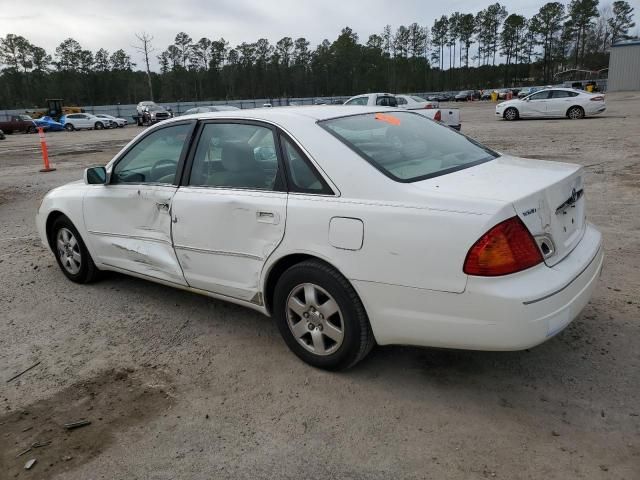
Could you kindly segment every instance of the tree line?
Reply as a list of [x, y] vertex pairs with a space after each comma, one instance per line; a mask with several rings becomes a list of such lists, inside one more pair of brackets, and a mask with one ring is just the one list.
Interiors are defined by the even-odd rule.
[[[20, 35], [8, 34], [0, 40], [0, 108], [41, 106], [45, 98], [64, 98], [67, 104], [89, 105], [137, 102], [148, 99], [164, 102], [226, 99], [348, 95], [371, 91], [414, 92], [552, 83], [559, 72], [569, 69], [598, 69], [608, 66], [608, 50], [612, 43], [629, 37], [629, 32], [635, 25], [633, 8], [624, 0], [600, 6], [598, 0], [572, 0], [568, 3], [546, 2], [532, 18], [508, 12], [506, 6], [497, 2], [474, 14], [457, 12], [437, 18], [430, 27], [414, 23], [394, 29], [388, 25], [362, 42], [356, 32], [346, 26], [334, 41], [324, 40], [313, 49], [307, 39], [285, 37], [272, 44], [265, 38], [232, 46], [224, 38], [195, 40], [184, 32], [177, 33], [174, 43], [159, 51], [154, 47], [152, 36], [140, 31], [132, 47], [141, 61], [139, 69], [129, 53], [121, 49], [111, 52], [103, 48], [93, 52], [83, 48], [78, 41], [68, 37], [51, 53]], [[160, 71], [151, 69], [155, 56]]]

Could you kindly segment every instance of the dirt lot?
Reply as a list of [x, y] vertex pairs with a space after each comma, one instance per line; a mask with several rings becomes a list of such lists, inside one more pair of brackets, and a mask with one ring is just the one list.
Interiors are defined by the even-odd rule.
[[[40, 166], [37, 135], [13, 135], [0, 144], [0, 478], [116, 479], [305, 478], [378, 479], [502, 478], [507, 479], [640, 479], [640, 93], [607, 95], [609, 110], [601, 117], [579, 121], [543, 120], [508, 123], [495, 119], [491, 103], [462, 104], [463, 131], [497, 150], [523, 156], [579, 163], [586, 166], [589, 218], [604, 232], [607, 256], [599, 290], [578, 320], [556, 338], [528, 352], [492, 353], [394, 347], [377, 348], [363, 363], [346, 373], [328, 373], [310, 368], [289, 353], [270, 319], [236, 306], [120, 275], [109, 275], [96, 285], [80, 286], [67, 281], [36, 237], [34, 215], [42, 196], [52, 187], [80, 178], [83, 167], [107, 162], [138, 130], [136, 126], [114, 131], [48, 134], [55, 173], [37, 173]], [[66, 432], [62, 424], [85, 418], [91, 425]], [[6, 380], [39, 360], [40, 364], [9, 384]], [[50, 444], [16, 457], [36, 441]], [[22, 467], [31, 457], [38, 461], [29, 472]]]

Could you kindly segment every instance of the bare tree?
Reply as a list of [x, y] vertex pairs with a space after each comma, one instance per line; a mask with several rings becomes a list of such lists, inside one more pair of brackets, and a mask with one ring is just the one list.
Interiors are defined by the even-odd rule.
[[155, 50], [151, 43], [154, 37], [144, 32], [140, 34], [135, 34], [135, 35], [139, 42], [137, 45], [132, 45], [132, 47], [139, 51], [143, 55], [145, 63], [148, 83], [150, 99], [152, 101], [154, 100], [150, 64], [149, 60], [150, 56]]

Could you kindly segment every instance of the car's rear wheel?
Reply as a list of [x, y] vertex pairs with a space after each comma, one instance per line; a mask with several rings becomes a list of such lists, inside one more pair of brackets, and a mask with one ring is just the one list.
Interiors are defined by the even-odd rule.
[[505, 110], [504, 115], [505, 120], [512, 121], [517, 120], [519, 117], [519, 113], [517, 109], [516, 108], [510, 107]]
[[576, 106], [572, 106], [567, 112], [567, 117], [572, 120], [584, 118], [585, 114], [584, 110], [582, 107]]
[[27, 133], [34, 134], [32, 133], [36, 133], [37, 130], [35, 126], [31, 126], [27, 129]]
[[50, 234], [52, 248], [59, 266], [67, 278], [77, 283], [88, 283], [94, 280], [98, 277], [99, 271], [95, 265], [84, 243], [77, 230], [67, 217], [61, 216], [55, 220], [52, 226]]
[[74, 130], [74, 126], [72, 124], [68, 123], [64, 125], [65, 130], [68, 131], [72, 131]]
[[298, 357], [315, 367], [331, 370], [337, 370], [353, 366], [367, 355], [375, 343], [369, 322], [363, 305], [354, 289], [344, 277], [334, 269], [320, 261], [310, 260], [295, 264], [283, 273], [276, 285], [274, 299], [274, 316], [280, 332], [288, 346]]
[[94, 128], [97, 130], [102, 130], [104, 128], [104, 124], [101, 122], [97, 122], [94, 124]]

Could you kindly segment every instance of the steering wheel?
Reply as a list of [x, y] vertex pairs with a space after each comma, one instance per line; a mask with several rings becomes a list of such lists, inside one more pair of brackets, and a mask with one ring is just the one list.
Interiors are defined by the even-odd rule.
[[173, 160], [169, 159], [161, 159], [154, 163], [151, 169], [149, 176], [152, 181], [156, 181], [161, 178], [168, 175], [173, 174], [175, 175], [177, 168], [177, 162]]

